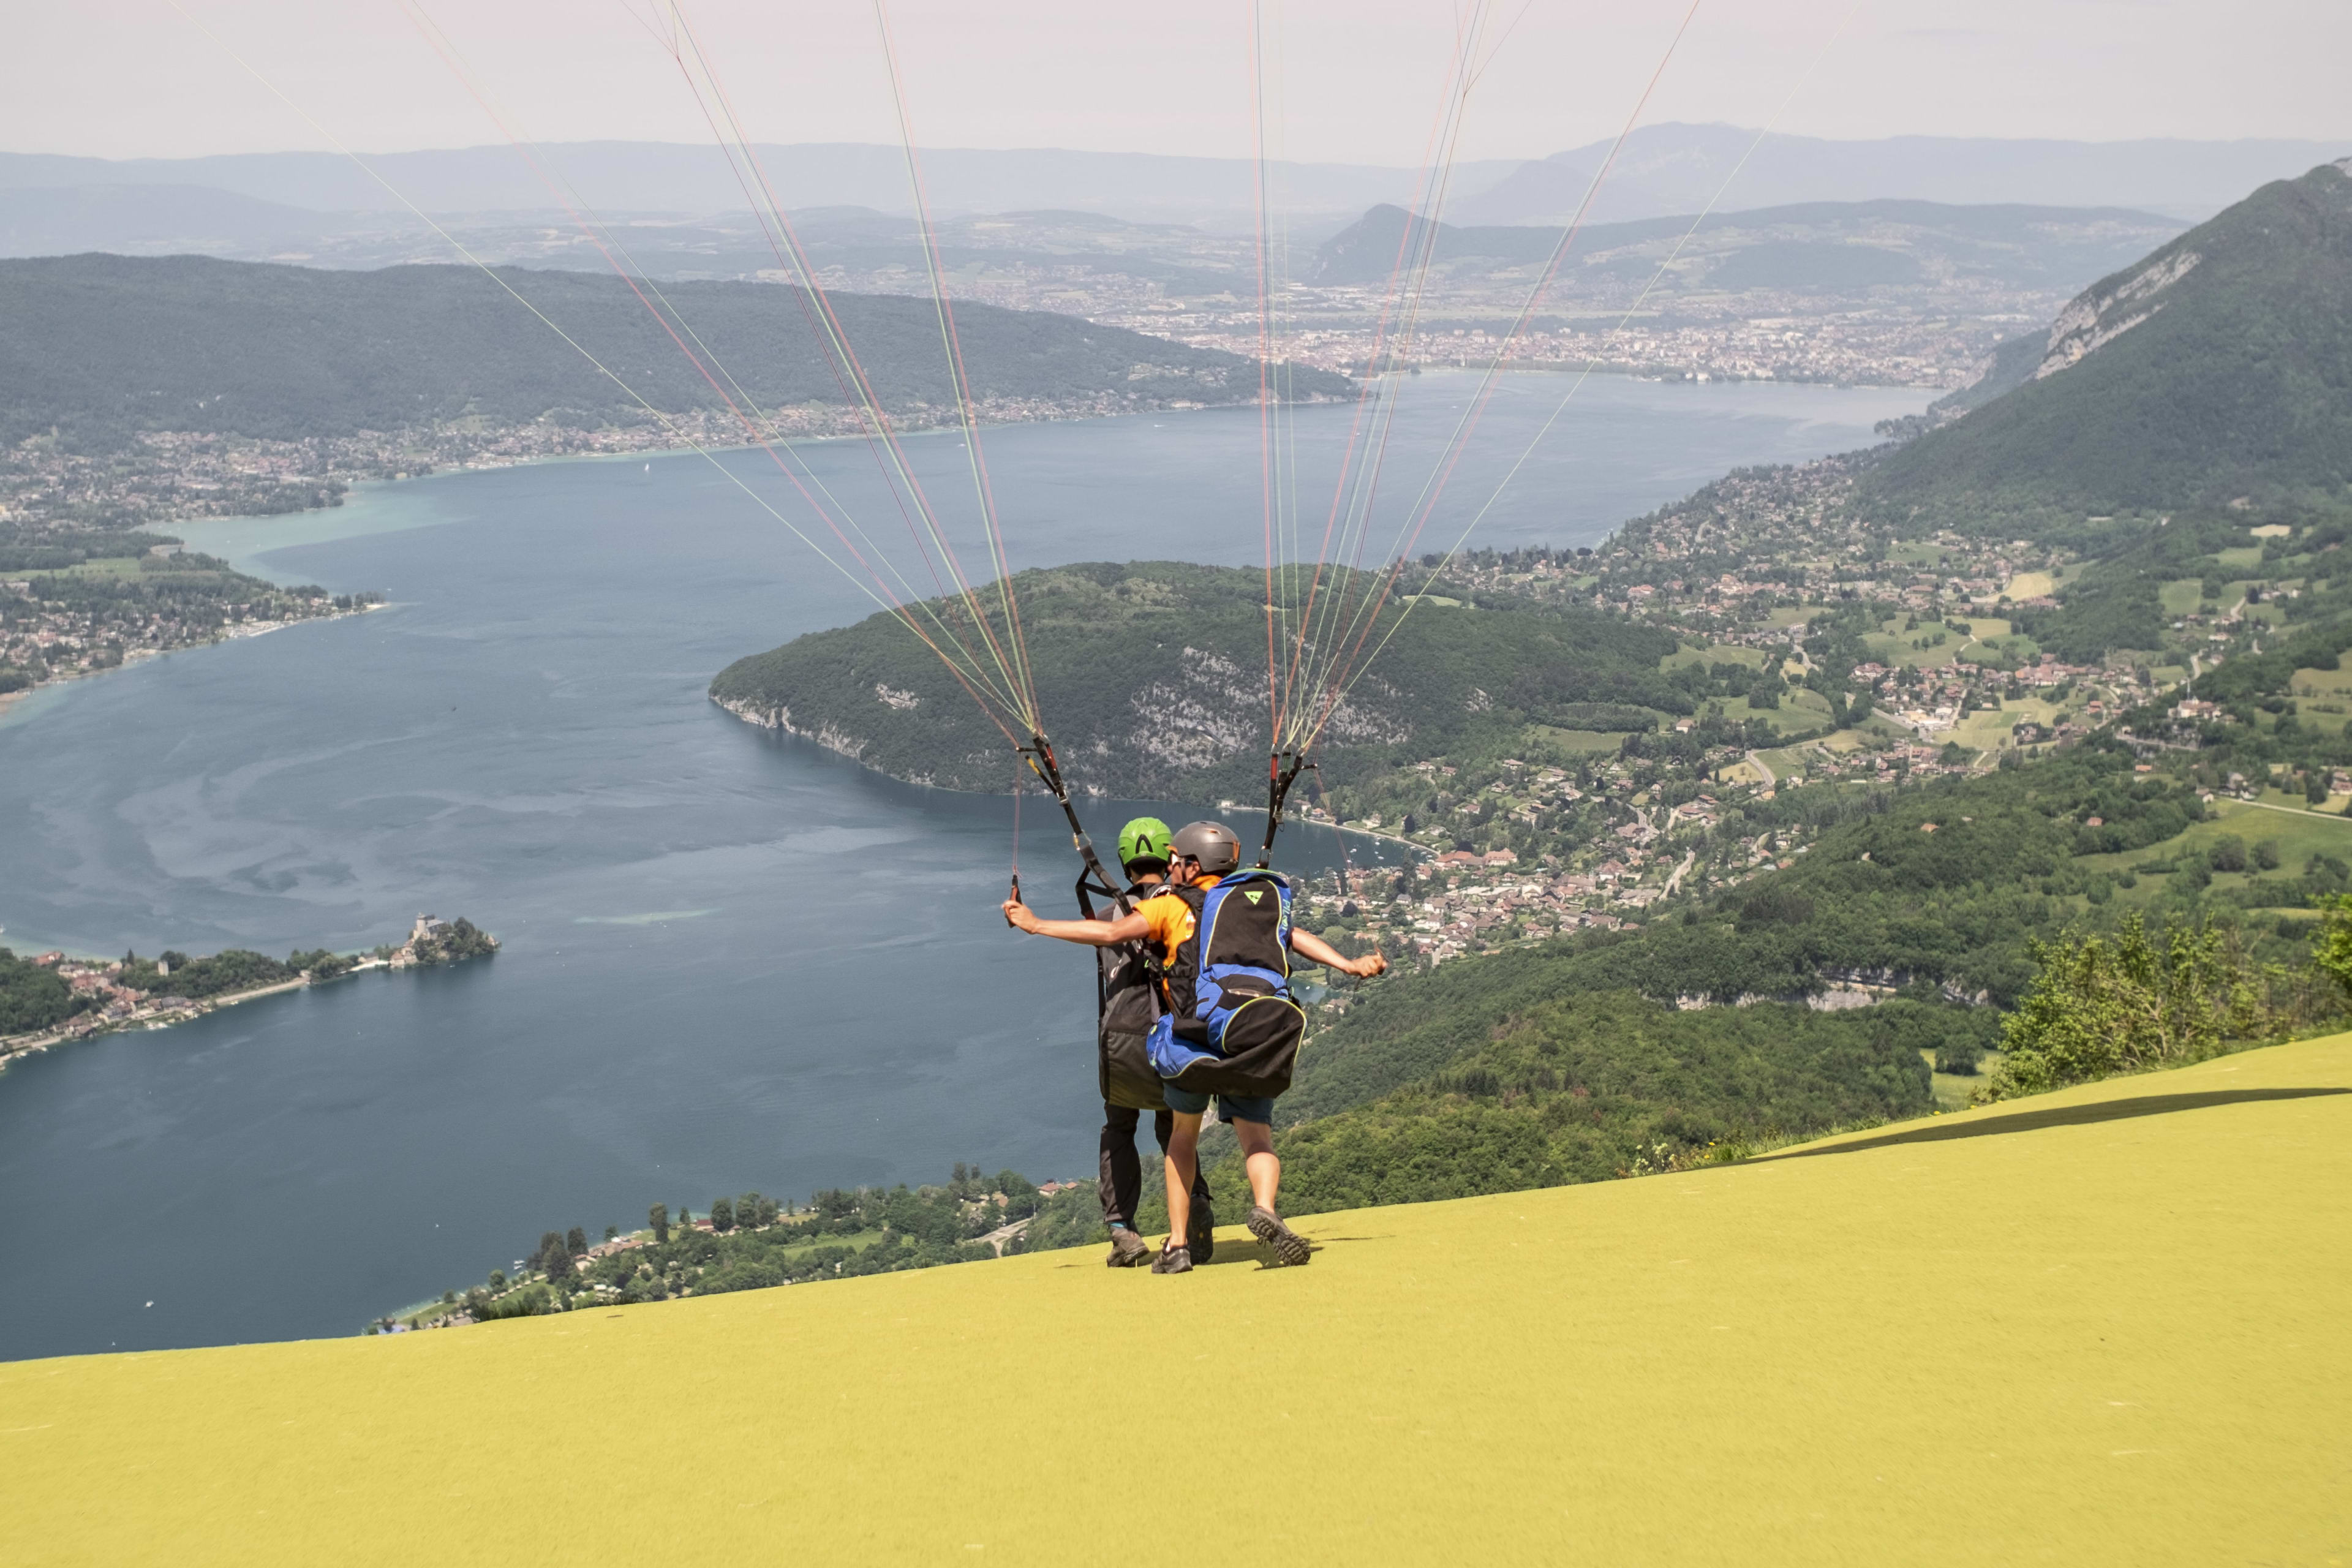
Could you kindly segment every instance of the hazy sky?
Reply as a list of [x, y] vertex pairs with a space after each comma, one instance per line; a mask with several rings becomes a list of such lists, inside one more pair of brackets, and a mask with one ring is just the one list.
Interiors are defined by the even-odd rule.
[[[1762, 124], [1789, 101], [1780, 129], [1834, 138], [1913, 133], [2115, 139], [2352, 136], [2352, 0], [1700, 0], [1696, 19], [1644, 118]], [[1115, 0], [892, 0], [918, 138], [930, 146], [1037, 146], [1246, 156], [1249, 150], [1244, 0], [1135, 5]], [[76, 0], [16, 9], [0, 93], [0, 150], [124, 157], [317, 148], [320, 137], [163, 0]], [[661, 0], [433, 0], [428, 8], [498, 97], [541, 141], [616, 138], [701, 142], [709, 134], [641, 18]], [[338, 136], [364, 151], [496, 142], [496, 129], [422, 42], [397, 0], [182, 0]], [[1418, 164], [1445, 68], [1457, 7], [1443, 0], [1265, 0], [1278, 51], [1280, 149], [1299, 159]], [[1613, 133], [1689, 0], [1488, 0], [1502, 42], [1474, 98], [1463, 157], [1536, 157]], [[895, 140], [870, 0], [695, 0], [688, 9], [755, 135], [774, 142]]]

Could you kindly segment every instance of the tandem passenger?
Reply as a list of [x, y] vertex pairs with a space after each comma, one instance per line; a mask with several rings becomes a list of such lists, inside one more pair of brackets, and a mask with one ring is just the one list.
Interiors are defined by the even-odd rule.
[[1171, 843], [1170, 889], [1116, 921], [1043, 921], [1016, 899], [1003, 901], [1004, 918], [1020, 930], [1098, 948], [1149, 939], [1162, 952], [1164, 1014], [1152, 1027], [1148, 1052], [1174, 1116], [1164, 1163], [1171, 1232], [1152, 1267], [1154, 1273], [1185, 1273], [1195, 1262], [1189, 1246], [1201, 1125], [1213, 1098], [1241, 1143], [1253, 1201], [1246, 1226], [1281, 1265], [1303, 1265], [1310, 1257], [1309, 1244], [1277, 1217], [1280, 1163], [1272, 1148], [1273, 1100], [1289, 1086], [1305, 1016], [1288, 990], [1290, 955], [1352, 975], [1370, 977], [1387, 968], [1378, 952], [1352, 960], [1291, 923], [1291, 891], [1286, 879], [1264, 869], [1241, 870], [1239, 839], [1220, 823], [1196, 822], [1177, 832]]

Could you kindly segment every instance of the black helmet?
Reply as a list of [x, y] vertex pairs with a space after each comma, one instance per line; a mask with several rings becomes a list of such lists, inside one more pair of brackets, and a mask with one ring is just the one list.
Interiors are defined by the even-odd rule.
[[1237, 836], [1219, 822], [1195, 821], [1177, 831], [1171, 842], [1171, 855], [1194, 859], [1205, 874], [1223, 876], [1239, 868], [1241, 846]]

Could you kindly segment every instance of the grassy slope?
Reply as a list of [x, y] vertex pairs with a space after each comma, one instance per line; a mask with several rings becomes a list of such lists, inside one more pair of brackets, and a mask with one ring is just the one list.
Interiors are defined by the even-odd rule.
[[[1871, 1134], [1708, 1173], [1320, 1217], [1304, 1225], [1324, 1248], [1311, 1269], [1262, 1273], [1244, 1252], [1184, 1280], [1105, 1271], [1091, 1254], [1044, 1254], [949, 1269], [421, 1335], [29, 1363], [0, 1367], [9, 1562], [270, 1563], [494, 1561], [577, 1539], [618, 1560], [1065, 1563], [1187, 1561], [1247, 1542], [1295, 1562], [2323, 1563], [2352, 1556], [2342, 1481], [2352, 1442], [2352, 1341], [2340, 1331], [2352, 1254], [2352, 1037], [2336, 1037]], [[1181, 1403], [1181, 1437], [1154, 1441], [1150, 1382]]]

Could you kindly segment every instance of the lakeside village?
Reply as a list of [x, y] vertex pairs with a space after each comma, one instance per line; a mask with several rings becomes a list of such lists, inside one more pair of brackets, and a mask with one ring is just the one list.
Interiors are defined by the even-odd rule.
[[[198, 519], [278, 515], [341, 505], [352, 484], [572, 458], [668, 453], [694, 445], [719, 451], [746, 444], [743, 424], [726, 410], [698, 409], [615, 424], [586, 425], [551, 416], [517, 423], [470, 416], [397, 430], [278, 440], [205, 432], [142, 431], [121, 450], [74, 451], [52, 436], [33, 437], [0, 452], [0, 527], [25, 540], [69, 541], [89, 531], [133, 530]], [[1153, 409], [1197, 408], [1200, 402], [1106, 391], [1062, 397], [993, 396], [974, 403], [979, 419], [990, 426], [1087, 419]], [[863, 415], [853, 406], [819, 403], [762, 410], [763, 433], [771, 439], [846, 437], [864, 433]], [[891, 414], [901, 434], [947, 426], [956, 420], [952, 408], [918, 405]]]
[[169, 950], [151, 959], [130, 953], [114, 962], [76, 958], [58, 951], [21, 959], [0, 947], [0, 1026], [18, 1027], [21, 1032], [0, 1036], [0, 1068], [14, 1057], [121, 1029], [164, 1027], [225, 1007], [372, 970], [398, 971], [465, 961], [496, 952], [499, 940], [465, 919], [420, 914], [404, 941], [353, 955], [318, 950], [294, 952], [283, 963], [251, 950], [230, 949], [202, 958]]
[[674, 1218], [667, 1204], [652, 1205], [646, 1227], [625, 1234], [608, 1225], [599, 1244], [581, 1227], [545, 1232], [531, 1255], [489, 1273], [484, 1283], [373, 1321], [365, 1333], [394, 1333], [563, 1311], [589, 1306], [644, 1302], [883, 1273], [1001, 1257], [1028, 1248], [1031, 1232], [1050, 1199], [1095, 1184], [1072, 1181], [1034, 1184], [1011, 1170], [991, 1175], [960, 1162], [946, 1184], [820, 1191], [801, 1209], [752, 1192], [717, 1199], [699, 1220], [682, 1205]]
[[68, 545], [12, 548], [0, 542], [0, 709], [46, 685], [102, 673], [170, 652], [263, 633], [297, 623], [366, 612], [383, 602], [376, 593], [332, 595], [313, 585], [285, 588], [232, 571], [219, 559], [182, 552], [177, 542], [135, 533], [94, 536]]
[[[1330, 792], [1301, 816], [1413, 846], [1411, 864], [1318, 877], [1310, 919], [1397, 962], [1427, 965], [1582, 930], [1639, 925], [1679, 895], [1694, 899], [1793, 863], [1838, 816], [1841, 794], [1986, 770], [2107, 731], [2140, 753], [2139, 773], [2180, 768], [2204, 802], [2225, 796], [2290, 809], [2342, 814], [2352, 803], [2352, 773], [2317, 766], [2252, 779], [2190, 760], [2204, 731], [2244, 717], [2185, 694], [2182, 683], [2251, 650], [2286, 619], [2304, 583], [2261, 578], [2260, 563], [2285, 527], [2253, 528], [2231, 556], [2246, 581], [2167, 583], [2161, 650], [2087, 657], [2038, 645], [2018, 624], [2057, 610], [2056, 593], [2084, 568], [2063, 551], [1947, 532], [1899, 543], [1869, 528], [1844, 506], [1864, 458], [1834, 458], [1797, 468], [1743, 471], [1623, 530], [1600, 548], [1469, 554], [1448, 565], [1429, 594], [1443, 605], [1579, 603], [1673, 632], [1681, 643], [1662, 671], [1691, 699], [1689, 713], [1591, 703], [1585, 729], [1530, 726], [1511, 754], [1427, 759]], [[2343, 715], [2351, 693], [2299, 688], [2306, 715]], [[1855, 1006], [1873, 998], [1868, 977], [1851, 977], [1814, 1004]]]

